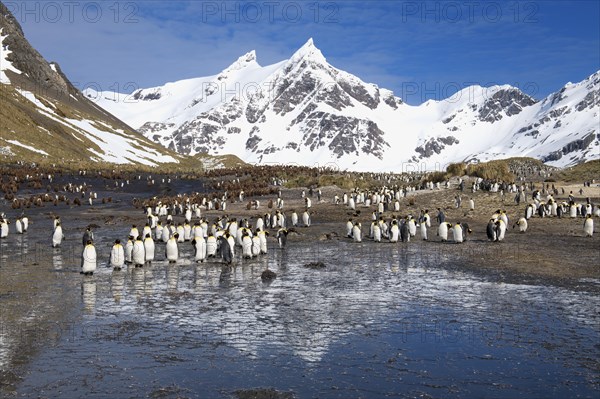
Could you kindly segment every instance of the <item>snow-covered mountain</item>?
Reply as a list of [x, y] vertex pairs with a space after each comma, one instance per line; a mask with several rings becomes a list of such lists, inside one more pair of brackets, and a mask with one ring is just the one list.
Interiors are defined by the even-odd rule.
[[7, 160], [43, 161], [78, 164], [90, 162], [128, 163], [154, 166], [165, 163], [177, 163], [186, 158], [151, 141], [91, 101], [72, 85], [56, 63], [48, 63], [27, 41], [18, 22], [5, 6], [0, 1], [0, 157]]
[[536, 157], [558, 167], [600, 158], [600, 71], [578, 84], [568, 84], [558, 92], [539, 102], [512, 86], [468, 87], [443, 101], [428, 101], [418, 106], [409, 106], [391, 92], [331, 66], [310, 38], [289, 60], [263, 67], [257, 63], [255, 52], [247, 53], [218, 75], [169, 83], [159, 87], [137, 90], [130, 94], [86, 90], [86, 96], [151, 139], [182, 154], [236, 154], [247, 162], [260, 164], [295, 163], [311, 166], [336, 166], [342, 169], [380, 171], [399, 171], [417, 168], [439, 169], [451, 162], [467, 160], [480, 161], [516, 156]]

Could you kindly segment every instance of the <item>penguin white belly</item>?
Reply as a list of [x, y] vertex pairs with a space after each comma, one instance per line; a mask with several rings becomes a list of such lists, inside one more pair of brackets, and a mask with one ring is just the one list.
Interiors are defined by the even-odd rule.
[[195, 244], [194, 243], [195, 253], [195, 261], [197, 262], [201, 262], [205, 260], [207, 255], [207, 245], [203, 237], [196, 237], [194, 238]]
[[172, 239], [169, 239], [166, 245], [166, 255], [167, 259], [169, 262], [173, 262], [177, 261], [178, 257], [178, 249], [177, 242], [174, 238], [170, 238]]
[[95, 247], [92, 245], [86, 245], [83, 251], [82, 256], [82, 269], [83, 273], [92, 273], [96, 270], [96, 266], [97, 256]]
[[410, 236], [414, 237], [416, 234], [416, 225], [414, 221], [414, 220], [411, 219], [408, 223], [409, 232]]
[[594, 226], [593, 223], [593, 219], [591, 218], [587, 218], [584, 223], [584, 232], [586, 237], [592, 237], [593, 235]]
[[444, 223], [442, 223], [438, 228], [438, 234], [442, 240], [443, 241], [447, 241], [448, 237], [448, 228], [446, 224]]
[[303, 215], [303, 222], [304, 226], [309, 227], [310, 225], [310, 215], [306, 212], [304, 212]]
[[212, 236], [207, 238], [206, 246], [206, 250], [207, 256], [214, 256], [216, 255], [217, 247], [217, 243], [215, 237]]
[[575, 205], [571, 205], [569, 210], [569, 214], [571, 218], [575, 218], [577, 215], [577, 207]]
[[54, 231], [53, 235], [52, 240], [53, 247], [57, 247], [60, 246], [63, 238], [63, 234], [61, 226], [57, 226]]
[[423, 240], [427, 240], [428, 239], [427, 234], [427, 227], [426, 223], [422, 222], [420, 225], [420, 233]]
[[155, 245], [154, 241], [150, 238], [148, 238], [144, 240], [145, 262], [150, 262], [154, 260], [155, 254]]
[[264, 254], [268, 253], [267, 252], [267, 244], [266, 235], [264, 234], [259, 234], [260, 246], [260, 252]]
[[381, 230], [378, 225], [374, 225], [373, 228], [373, 237], [375, 242], [381, 242]]
[[114, 245], [111, 251], [110, 263], [113, 268], [121, 268], [123, 267], [125, 262], [125, 258], [124, 249], [122, 245], [118, 244], [119, 245]]
[[254, 236], [252, 239], [252, 250], [251, 248], [252, 256], [254, 257], [259, 255], [261, 250], [261, 246], [260, 239], [258, 236]]
[[145, 262], [145, 254], [144, 245], [142, 241], [136, 240], [133, 246], [132, 255], [132, 259], [134, 264], [137, 265], [143, 265]]
[[452, 229], [454, 242], [461, 243], [463, 242], [463, 234], [462, 227], [459, 225], [455, 225]]
[[242, 242], [242, 247], [243, 257], [247, 258], [251, 258], [252, 256], [252, 239], [248, 236], [244, 236]]
[[352, 232], [353, 240], [356, 242], [361, 242], [362, 240], [361, 231], [359, 227], [358, 226], [354, 226]]
[[399, 238], [399, 228], [397, 225], [393, 225], [390, 230], [390, 239], [389, 237], [390, 242], [398, 242]]

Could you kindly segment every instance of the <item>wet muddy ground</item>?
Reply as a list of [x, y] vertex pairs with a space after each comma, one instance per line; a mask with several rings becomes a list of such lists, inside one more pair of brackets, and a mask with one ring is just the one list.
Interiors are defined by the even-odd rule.
[[[429, 243], [416, 239], [408, 243], [355, 243], [343, 238], [348, 209], [330, 204], [333, 188], [323, 190], [327, 203], [314, 204], [313, 225], [289, 236], [287, 249], [278, 250], [271, 236], [268, 255], [250, 261], [238, 258], [231, 269], [216, 261], [200, 264], [192, 263], [192, 245], [183, 243], [181, 260], [174, 266], [164, 261], [164, 244], [157, 244], [157, 260], [151, 267], [114, 271], [106, 266], [113, 239], [125, 237], [132, 223], [144, 224], [144, 214], [130, 206], [132, 197], [166, 192], [165, 187], [150, 188], [133, 182], [126, 192], [114, 189], [100, 180], [94, 182], [100, 197], [111, 195], [113, 203], [69, 208], [63, 205], [29, 209], [30, 231], [21, 237], [12, 232], [0, 245], [0, 394], [7, 397], [89, 398], [318, 397], [596, 397], [600, 391], [600, 245], [598, 232], [593, 238], [582, 237], [581, 219], [531, 219], [529, 232], [523, 235], [510, 231], [504, 243], [485, 242], [486, 219], [502, 204], [498, 194], [475, 193], [476, 212], [451, 208], [455, 190], [419, 193], [411, 206], [404, 200], [401, 214], [447, 206], [448, 221], [468, 221], [474, 231], [465, 244], [441, 243], [431, 230]], [[95, 231], [100, 266], [92, 278], [79, 275], [81, 235], [90, 222], [99, 226]], [[50, 248], [51, 213], [61, 215], [67, 239], [59, 250]], [[298, 189], [284, 192], [286, 211], [302, 208]], [[248, 211], [240, 204], [231, 204], [226, 213], [240, 218], [268, 211]], [[171, 192], [199, 189], [195, 184], [174, 182]], [[264, 284], [260, 275], [267, 267], [278, 274], [273, 281]], [[524, 207], [504, 204], [513, 222]], [[364, 234], [370, 218], [370, 208], [360, 208]], [[12, 221], [21, 212], [2, 207]], [[322, 262], [325, 267], [304, 267], [310, 263]]]

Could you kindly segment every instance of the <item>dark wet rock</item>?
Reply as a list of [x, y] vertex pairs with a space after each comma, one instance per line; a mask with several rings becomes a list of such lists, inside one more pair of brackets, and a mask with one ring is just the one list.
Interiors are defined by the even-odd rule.
[[264, 281], [270, 281], [275, 279], [277, 275], [276, 273], [268, 269], [265, 269], [261, 274], [261, 279]]
[[501, 120], [504, 114], [511, 116], [519, 114], [523, 109], [525, 107], [532, 105], [536, 103], [534, 99], [517, 89], [510, 89], [506, 90], [501, 90], [497, 92], [484, 102], [483, 106], [479, 110], [479, 120], [492, 123]]
[[252, 389], [248, 389], [238, 390], [233, 393], [235, 398], [240, 399], [294, 399], [295, 395], [291, 392], [284, 392], [278, 391], [272, 388], [256, 388]]
[[420, 158], [428, 158], [435, 154], [440, 154], [443, 149], [447, 146], [455, 144], [459, 144], [459, 140], [452, 136], [448, 136], [446, 137], [432, 138], [428, 141], [422, 145], [415, 148], [415, 151], [420, 154]]
[[324, 233], [319, 236], [319, 241], [326, 241], [336, 239], [339, 237], [339, 234], [335, 232], [330, 232], [332, 233]]
[[590, 108], [591, 109], [600, 105], [600, 89], [596, 89], [598, 90], [588, 92], [584, 99], [578, 103], [575, 107], [576, 111], [582, 111], [588, 108]]
[[151, 92], [146, 94], [145, 95], [143, 90], [138, 90], [132, 97], [136, 100], [147, 101], [156, 100], [160, 99], [162, 96], [160, 92], [160, 91]]
[[321, 269], [326, 268], [326, 266], [323, 262], [319, 261], [315, 262], [311, 262], [304, 265], [305, 268], [314, 269]]

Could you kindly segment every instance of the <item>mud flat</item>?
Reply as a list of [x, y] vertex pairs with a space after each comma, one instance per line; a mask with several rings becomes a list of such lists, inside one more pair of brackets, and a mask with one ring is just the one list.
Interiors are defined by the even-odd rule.
[[[150, 397], [154, 398], [239, 397], [516, 397], [596, 397], [600, 391], [599, 309], [600, 305], [600, 235], [583, 238], [581, 219], [533, 218], [526, 234], [509, 231], [504, 243], [486, 242], [485, 227], [489, 216], [498, 208], [507, 210], [512, 224], [523, 212], [524, 206], [514, 206], [507, 195], [504, 205], [498, 194], [475, 192], [476, 211], [470, 213], [465, 206], [470, 193], [463, 193], [463, 209], [453, 209], [454, 190], [422, 191], [403, 200], [400, 215], [415, 214], [421, 209], [445, 208], [448, 222], [468, 222], [473, 231], [464, 244], [441, 243], [432, 227], [428, 243], [416, 238], [409, 243], [355, 243], [344, 237], [344, 223], [349, 217], [362, 222], [366, 234], [372, 209], [359, 207], [360, 215], [330, 201], [334, 194], [343, 192], [333, 187], [323, 188], [324, 203], [313, 202], [312, 226], [295, 228], [284, 251], [278, 250], [271, 235], [268, 255], [251, 260], [236, 259], [232, 268], [215, 261], [193, 264], [191, 244], [181, 245], [182, 259], [174, 266], [164, 261], [164, 243], [157, 246], [157, 260], [152, 266], [115, 272], [105, 266], [113, 239], [125, 237], [132, 223], [144, 225], [143, 210], [131, 207], [131, 199], [194, 189], [195, 185], [149, 188], [139, 185], [126, 192], [95, 181], [100, 198], [111, 196], [111, 203], [70, 207], [63, 205], [27, 209], [31, 230], [21, 237], [13, 233], [0, 242], [0, 392], [7, 397]], [[79, 275], [82, 229], [94, 223], [100, 265], [93, 278]], [[67, 238], [60, 249], [50, 249], [50, 229], [53, 213], [61, 216]], [[300, 190], [284, 190], [285, 212], [303, 209]], [[264, 204], [259, 211], [245, 210], [245, 203], [230, 203], [226, 214], [240, 218], [266, 213]], [[260, 276], [267, 267], [278, 275], [266, 284]], [[598, 188], [583, 194], [598, 203]], [[12, 221], [21, 212], [2, 207]], [[306, 264], [320, 262], [326, 267], [305, 268]], [[223, 212], [206, 212], [210, 220]]]

